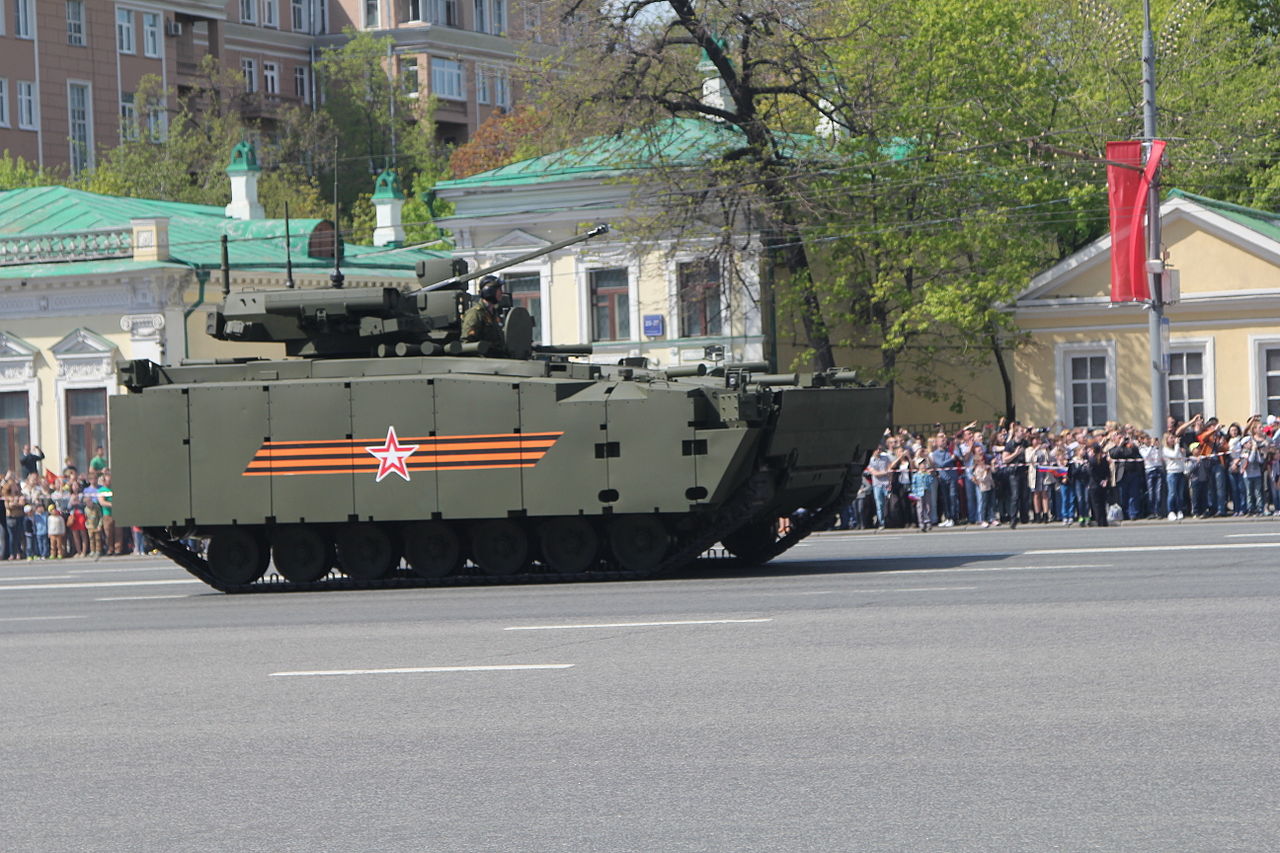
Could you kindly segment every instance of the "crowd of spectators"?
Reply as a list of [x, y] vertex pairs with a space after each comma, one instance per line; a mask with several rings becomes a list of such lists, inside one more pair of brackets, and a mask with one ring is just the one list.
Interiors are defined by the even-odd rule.
[[1170, 416], [1165, 433], [1158, 438], [1127, 424], [1108, 423], [1104, 428], [1036, 428], [1005, 421], [979, 428], [974, 422], [952, 434], [939, 429], [930, 437], [901, 430], [887, 433], [864, 471], [864, 482], [854, 503], [841, 514], [842, 528], [918, 526], [921, 531], [964, 523], [984, 528], [1032, 523], [1103, 526], [1130, 519], [1280, 515], [1280, 423], [1275, 415], [1253, 416], [1243, 423], [1224, 424], [1198, 414], [1183, 423]]
[[114, 493], [111, 484], [111, 474], [103, 448], [99, 447], [90, 462], [88, 472], [81, 473], [69, 458], [65, 461], [61, 474], [41, 466], [45, 456], [38, 446], [24, 446], [18, 471], [9, 470], [0, 481], [0, 496], [3, 500], [5, 521], [0, 539], [0, 560], [57, 559], [76, 556], [91, 557], [122, 555], [141, 548], [139, 535], [129, 536], [129, 528], [117, 525], [113, 513]]

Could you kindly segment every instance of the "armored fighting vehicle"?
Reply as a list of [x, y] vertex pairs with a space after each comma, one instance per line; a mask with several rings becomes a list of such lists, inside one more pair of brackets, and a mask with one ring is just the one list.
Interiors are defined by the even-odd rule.
[[[761, 364], [655, 370], [635, 364], [603, 365], [582, 361], [583, 348], [534, 347], [529, 312], [509, 306], [503, 324], [505, 352], [461, 340], [461, 317], [474, 300], [465, 283], [497, 268], [460, 274], [420, 262], [418, 290], [373, 287], [233, 291], [208, 315], [208, 333], [221, 340], [283, 343], [288, 357], [187, 362], [169, 367], [138, 359], [122, 366], [119, 379], [129, 392], [109, 401], [117, 517], [142, 527], [153, 546], [218, 590], [309, 589], [577, 577], [648, 577], [688, 564], [718, 542], [743, 561], [765, 562], [791, 546], [852, 498], [860, 467], [882, 430], [887, 399], [883, 388], [862, 387], [852, 373], [772, 374]], [[503, 264], [507, 266], [600, 233], [595, 230]], [[795, 516], [788, 531], [778, 519]]]

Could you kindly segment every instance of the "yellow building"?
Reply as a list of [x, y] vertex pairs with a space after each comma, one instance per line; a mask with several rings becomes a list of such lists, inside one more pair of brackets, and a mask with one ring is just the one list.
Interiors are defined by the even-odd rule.
[[[1252, 414], [1280, 414], [1280, 214], [1246, 208], [1174, 190], [1161, 207], [1162, 235], [1169, 268], [1176, 272], [1177, 296], [1165, 310], [1169, 323], [1168, 389], [1171, 413], [1182, 421], [1198, 411], [1226, 422], [1243, 421]], [[1017, 324], [1031, 335], [1031, 344], [1015, 353], [1016, 405], [1021, 420], [1038, 425], [1099, 426], [1110, 419], [1150, 429], [1152, 413], [1147, 309], [1140, 303], [1110, 303], [1110, 236], [1105, 236], [1037, 277], [1017, 299], [1013, 308]]]

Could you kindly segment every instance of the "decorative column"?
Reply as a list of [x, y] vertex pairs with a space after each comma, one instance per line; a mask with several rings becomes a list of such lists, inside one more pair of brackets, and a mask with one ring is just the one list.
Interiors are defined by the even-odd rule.
[[257, 186], [260, 170], [253, 145], [248, 141], [242, 141], [233, 148], [230, 162], [226, 170], [231, 184], [231, 203], [226, 206], [225, 212], [228, 217], [244, 220], [264, 218], [265, 212], [258, 200]]
[[387, 169], [377, 176], [372, 202], [375, 208], [376, 218], [376, 226], [373, 235], [373, 245], [378, 246], [401, 246], [405, 240], [405, 234], [402, 222], [402, 211], [405, 197], [396, 172], [391, 169]]

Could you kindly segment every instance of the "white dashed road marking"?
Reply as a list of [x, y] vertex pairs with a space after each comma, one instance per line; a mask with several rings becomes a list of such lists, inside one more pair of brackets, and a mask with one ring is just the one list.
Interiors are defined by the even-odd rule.
[[270, 677], [348, 676], [359, 675], [439, 673], [541, 670], [559, 670], [572, 668], [575, 664], [527, 664], [521, 665], [457, 666], [413, 667], [378, 669], [364, 669], [313, 671], [288, 671], [269, 673]]
[[1029, 550], [1022, 553], [1026, 555], [1049, 555], [1100, 553], [1116, 554], [1123, 553], [1201, 550], [1226, 550], [1280, 548], [1280, 543], [1207, 543], [1203, 544], [1105, 547], [1049, 549]]
[[0, 591], [60, 589], [99, 588], [148, 586], [187, 584], [202, 584], [198, 579], [182, 579], [119, 581], [104, 581], [59, 583], [16, 584], [12, 585], [0, 584]]
[[193, 596], [181, 594], [173, 595], [128, 596], [105, 597], [93, 599], [97, 602], [134, 601], [193, 598]]
[[63, 615], [59, 616], [42, 616], [20, 617], [6, 617], [0, 618], [0, 622], [18, 622], [39, 621], [62, 620], [72, 620], [86, 618], [82, 615]]
[[570, 629], [595, 629], [660, 627], [694, 625], [743, 624], [772, 622], [772, 618], [750, 618], [743, 619], [695, 620], [642, 622], [585, 624], [571, 624], [528, 626], [514, 626], [503, 629], [509, 631], [561, 630]]

